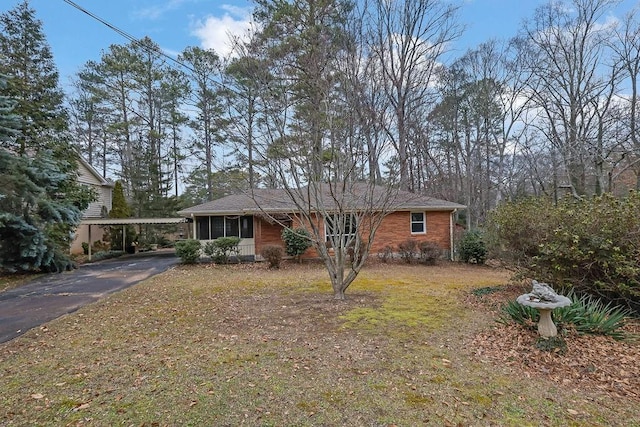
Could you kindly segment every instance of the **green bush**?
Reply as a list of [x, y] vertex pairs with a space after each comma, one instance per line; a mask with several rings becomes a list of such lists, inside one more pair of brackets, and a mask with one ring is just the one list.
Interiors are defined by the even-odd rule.
[[296, 258], [300, 259], [301, 255], [310, 247], [312, 246], [311, 237], [308, 231], [303, 228], [299, 228], [293, 229], [288, 227], [283, 229], [282, 234], [282, 239], [285, 244], [285, 251], [287, 255], [296, 257]]
[[116, 250], [109, 250], [105, 251], [101, 251], [97, 252], [94, 254], [92, 254], [92, 258], [91, 262], [92, 262], [119, 257], [125, 254], [127, 252]]
[[227, 264], [232, 256], [237, 256], [239, 252], [238, 247], [241, 239], [238, 237], [220, 237], [212, 241], [207, 242], [204, 248], [204, 253], [209, 256], [215, 263], [222, 264]]
[[267, 245], [261, 249], [261, 255], [269, 264], [269, 268], [279, 269], [283, 256], [284, 252], [282, 247], [275, 245]]
[[616, 305], [625, 305], [640, 314], [640, 221], [640, 192], [631, 192], [627, 197], [617, 198], [609, 194], [585, 199], [564, 198], [556, 203], [544, 198], [531, 198], [501, 205], [491, 213], [487, 226], [491, 251], [513, 265], [519, 267], [524, 275], [557, 285], [562, 288], [573, 289], [579, 294], [590, 294]]
[[487, 256], [487, 251], [483, 236], [477, 229], [472, 231], [467, 231], [462, 238], [459, 245], [459, 252], [460, 260], [466, 263], [471, 263], [484, 264]]
[[177, 256], [181, 258], [183, 264], [192, 264], [198, 262], [200, 257], [201, 243], [199, 240], [191, 239], [176, 242], [175, 248]]

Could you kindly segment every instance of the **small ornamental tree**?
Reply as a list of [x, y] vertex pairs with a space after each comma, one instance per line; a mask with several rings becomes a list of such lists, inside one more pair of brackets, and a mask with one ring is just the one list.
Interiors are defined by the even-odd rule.
[[287, 255], [295, 257], [301, 262], [301, 256], [308, 248], [312, 246], [311, 237], [308, 231], [302, 228], [293, 229], [288, 227], [283, 229], [282, 234], [282, 239], [285, 244], [285, 251]]

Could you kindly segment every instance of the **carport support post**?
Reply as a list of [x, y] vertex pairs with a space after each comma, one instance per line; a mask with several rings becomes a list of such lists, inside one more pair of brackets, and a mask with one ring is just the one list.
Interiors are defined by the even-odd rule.
[[126, 226], [127, 225], [123, 224], [123, 231], [122, 244], [122, 248], [123, 252], [127, 252], [125, 251], [127, 250], [125, 246], [126, 242]]
[[88, 261], [91, 261], [92, 254], [91, 235], [91, 226], [89, 223], [88, 228]]

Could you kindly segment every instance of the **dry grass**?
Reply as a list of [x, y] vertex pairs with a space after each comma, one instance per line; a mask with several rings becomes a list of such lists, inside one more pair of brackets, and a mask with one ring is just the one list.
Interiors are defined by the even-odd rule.
[[179, 267], [50, 323], [0, 347], [0, 425], [346, 425], [361, 426], [388, 425], [640, 425], [636, 401], [623, 397], [615, 400], [599, 390], [573, 390], [542, 376], [528, 376], [509, 366], [478, 357], [471, 342], [493, 326], [493, 315], [485, 306], [468, 302], [470, 289], [507, 283], [507, 274], [483, 267], [375, 265], [366, 268], [347, 293], [347, 302], [334, 302], [325, 272], [320, 266], [288, 265], [282, 271], [267, 271], [263, 265]]
[[0, 292], [1, 292], [18, 287], [26, 283], [33, 278], [37, 277], [37, 274], [27, 273], [18, 274], [12, 273], [7, 273], [0, 271]]

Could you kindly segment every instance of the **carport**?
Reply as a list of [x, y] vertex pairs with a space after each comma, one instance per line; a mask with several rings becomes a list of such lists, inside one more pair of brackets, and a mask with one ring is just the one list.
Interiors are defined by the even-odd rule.
[[[123, 229], [123, 233], [122, 237], [123, 241], [123, 248], [125, 247], [126, 235], [126, 225], [133, 225], [158, 224], [177, 224], [189, 222], [188, 218], [102, 218], [98, 219], [86, 219], [82, 221], [82, 224], [86, 224], [88, 227], [88, 234], [89, 242], [91, 242], [91, 225], [108, 226], [113, 226], [122, 225]], [[88, 259], [90, 262], [92, 255], [92, 245], [89, 245], [88, 254]]]

